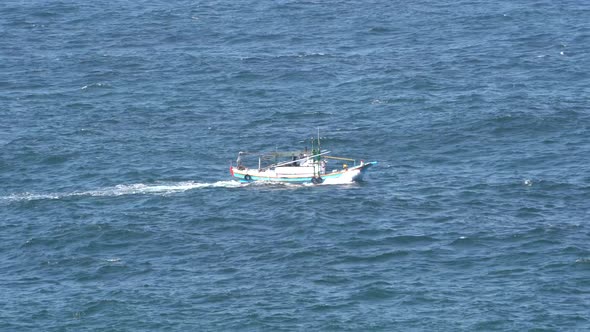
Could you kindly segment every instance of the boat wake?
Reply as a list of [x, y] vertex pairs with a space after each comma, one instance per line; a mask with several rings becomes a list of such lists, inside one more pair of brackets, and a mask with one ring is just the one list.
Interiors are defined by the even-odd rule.
[[32, 193], [28, 192], [13, 194], [5, 196], [0, 196], [0, 201], [21, 201], [44, 200], [54, 200], [72, 197], [82, 197], [86, 196], [103, 197], [113, 197], [127, 195], [163, 195], [187, 191], [190, 190], [208, 188], [233, 188], [243, 186], [239, 181], [219, 181], [211, 183], [202, 183], [190, 181], [185, 182], [150, 184], [139, 184], [119, 185], [95, 190], [60, 193]]
[[[0, 196], [0, 201], [9, 202], [45, 200], [56, 200], [74, 197], [112, 197], [128, 195], [165, 195], [198, 189], [213, 188], [265, 187], [271, 186], [274, 187], [290, 187], [294, 188], [298, 187], [317, 186], [311, 183], [303, 184], [295, 184], [268, 182], [243, 182], [232, 180], [205, 183], [189, 181], [173, 183], [139, 184], [118, 185], [113, 187], [107, 187], [95, 190], [58, 193], [34, 193], [28, 192], [11, 194], [4, 196]], [[326, 180], [322, 185], [347, 184], [354, 183], [349, 179], [343, 178]]]

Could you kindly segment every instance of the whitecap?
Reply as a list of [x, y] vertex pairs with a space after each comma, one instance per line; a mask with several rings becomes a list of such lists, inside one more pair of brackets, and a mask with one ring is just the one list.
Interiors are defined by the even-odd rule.
[[120, 262], [122, 260], [119, 258], [108, 258], [104, 260], [107, 262], [112, 263]]

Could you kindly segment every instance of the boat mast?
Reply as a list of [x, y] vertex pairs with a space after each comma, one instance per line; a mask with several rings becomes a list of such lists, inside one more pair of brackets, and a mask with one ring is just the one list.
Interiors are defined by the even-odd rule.
[[317, 130], [318, 134], [318, 153], [322, 152], [321, 151], [320, 138], [320, 129], [318, 126]]
[[317, 170], [317, 177], [320, 177], [321, 169], [321, 158], [322, 158], [320, 154], [321, 154], [320, 135], [319, 127], [317, 127], [317, 134], [318, 132], [317, 139], [317, 146], [318, 144], [317, 152], [318, 156], [317, 157], [317, 162], [316, 166]]
[[310, 158], [307, 160], [311, 160], [312, 163], [311, 164], [313, 168], [313, 176], [316, 177], [315, 157], [316, 152], [314, 146], [314, 138], [313, 136], [310, 138], [311, 142], [311, 155], [307, 158]]

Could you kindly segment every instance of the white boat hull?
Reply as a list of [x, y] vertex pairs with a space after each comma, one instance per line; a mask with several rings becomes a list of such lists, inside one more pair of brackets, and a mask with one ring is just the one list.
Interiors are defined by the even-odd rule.
[[360, 165], [327, 173], [322, 170], [312, 166], [306, 167], [277, 167], [273, 169], [260, 171], [256, 169], [240, 168], [234, 166], [230, 167], [230, 172], [233, 177], [245, 182], [260, 181], [286, 183], [323, 183], [330, 184], [345, 183], [361, 181], [367, 169], [378, 162], [368, 162]]

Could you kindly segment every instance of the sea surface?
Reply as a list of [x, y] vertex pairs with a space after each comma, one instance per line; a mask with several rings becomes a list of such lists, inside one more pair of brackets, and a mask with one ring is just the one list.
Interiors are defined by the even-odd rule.
[[[587, 0], [411, 1], [383, 0], [133, 1], [3, 0], [0, 4], [0, 331], [589, 331], [590, 325], [590, 5]], [[337, 155], [378, 162], [361, 183], [330, 185], [241, 184], [231, 179], [228, 168], [239, 152], [303, 149], [319, 129], [323, 147]]]

